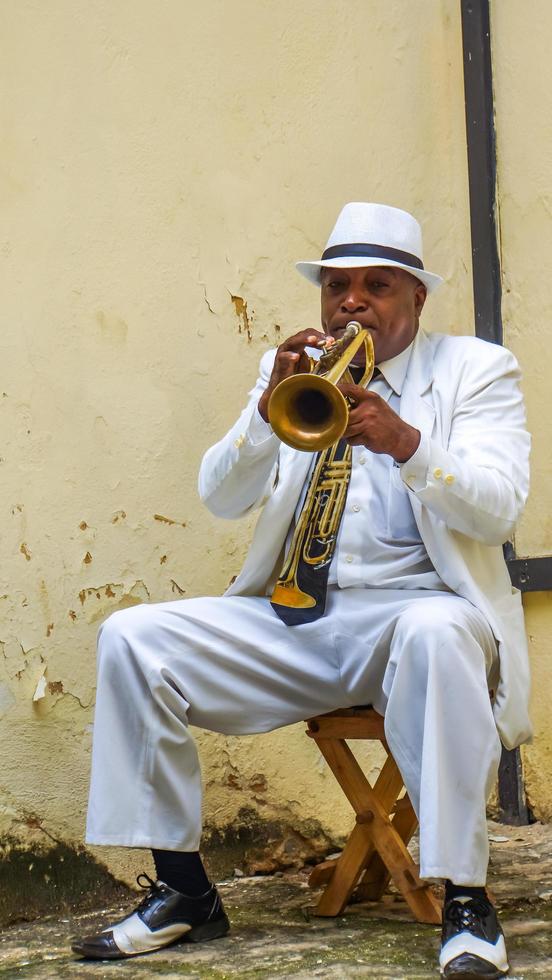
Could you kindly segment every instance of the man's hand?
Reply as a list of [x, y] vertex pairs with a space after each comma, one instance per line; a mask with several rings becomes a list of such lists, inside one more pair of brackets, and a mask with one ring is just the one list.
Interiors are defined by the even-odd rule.
[[273, 390], [282, 380], [296, 373], [306, 373], [310, 371], [310, 365], [308, 356], [305, 352], [305, 347], [321, 347], [323, 343], [334, 340], [319, 330], [303, 330], [284, 341], [278, 348], [268, 387], [259, 400], [258, 409], [263, 419], [268, 423], [268, 403]]
[[401, 419], [377, 393], [369, 391], [357, 385], [344, 383], [339, 385], [339, 389], [345, 397], [351, 401], [348, 425], [343, 436], [350, 445], [362, 445], [378, 454], [385, 453], [391, 455], [399, 464], [408, 461], [418, 447], [421, 436], [420, 432]]

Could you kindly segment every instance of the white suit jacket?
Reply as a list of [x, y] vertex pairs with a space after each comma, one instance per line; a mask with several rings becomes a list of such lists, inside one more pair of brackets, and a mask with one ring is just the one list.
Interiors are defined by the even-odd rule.
[[[427, 473], [423, 480], [408, 472], [408, 462], [401, 466], [401, 475], [407, 488], [420, 534], [432, 563], [445, 584], [483, 611], [499, 644], [500, 678], [494, 701], [494, 717], [503, 742], [509, 749], [528, 739], [532, 733], [528, 714], [529, 666], [520, 593], [512, 588], [501, 545], [510, 538], [527, 497], [530, 438], [525, 427], [525, 413], [519, 386], [519, 368], [513, 355], [505, 348], [471, 337], [457, 337], [419, 332], [415, 338], [401, 397], [400, 416], [421, 431], [428, 456]], [[275, 351], [268, 351], [261, 360], [260, 375], [243, 413], [227, 435], [204, 455], [199, 476], [199, 494], [214, 515], [235, 519], [262, 505], [262, 509], [244, 565], [226, 595], [263, 595], [278, 562], [312, 458], [311, 454], [288, 448], [273, 433], [259, 442], [253, 418], [258, 401], [270, 377]]]

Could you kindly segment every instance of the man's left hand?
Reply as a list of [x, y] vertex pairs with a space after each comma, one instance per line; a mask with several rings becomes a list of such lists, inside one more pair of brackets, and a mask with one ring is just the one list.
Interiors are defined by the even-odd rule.
[[362, 445], [378, 454], [385, 453], [391, 455], [397, 463], [406, 462], [414, 453], [418, 447], [421, 436], [419, 430], [411, 426], [392, 410], [387, 402], [376, 393], [365, 389], [356, 384], [339, 384], [339, 390], [351, 403], [348, 425], [342, 437], [351, 445]]

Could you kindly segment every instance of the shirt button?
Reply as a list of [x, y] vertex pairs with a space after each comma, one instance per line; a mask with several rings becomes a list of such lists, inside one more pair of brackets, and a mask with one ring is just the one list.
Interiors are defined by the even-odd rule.
[[245, 440], [245, 439], [244, 435], [240, 435], [235, 441], [234, 444], [235, 448], [240, 449], [243, 444]]
[[360, 510], [361, 509], [359, 505], [358, 504], [354, 504], [352, 507], [353, 512], [358, 513]]
[[455, 477], [451, 474], [447, 474], [444, 479], [444, 482], [448, 485], [452, 485], [455, 481]]
[[439, 479], [442, 477], [443, 473], [442, 468], [438, 467], [434, 469], [433, 474], [433, 475], [435, 479]]
[[345, 560], [346, 560], [347, 563], [352, 563], [353, 561], [353, 556], [349, 554], [350, 555], [347, 555]]
[[367, 456], [363, 455], [359, 458], [359, 461], [358, 461], [360, 465], [364, 465], [366, 462], [366, 457]]

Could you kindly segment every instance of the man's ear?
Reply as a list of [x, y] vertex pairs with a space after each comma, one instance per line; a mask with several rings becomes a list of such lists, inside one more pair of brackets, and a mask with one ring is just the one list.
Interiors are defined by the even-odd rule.
[[419, 317], [422, 311], [427, 295], [427, 290], [426, 286], [422, 282], [418, 282], [415, 289], [414, 300], [415, 298], [415, 314]]

